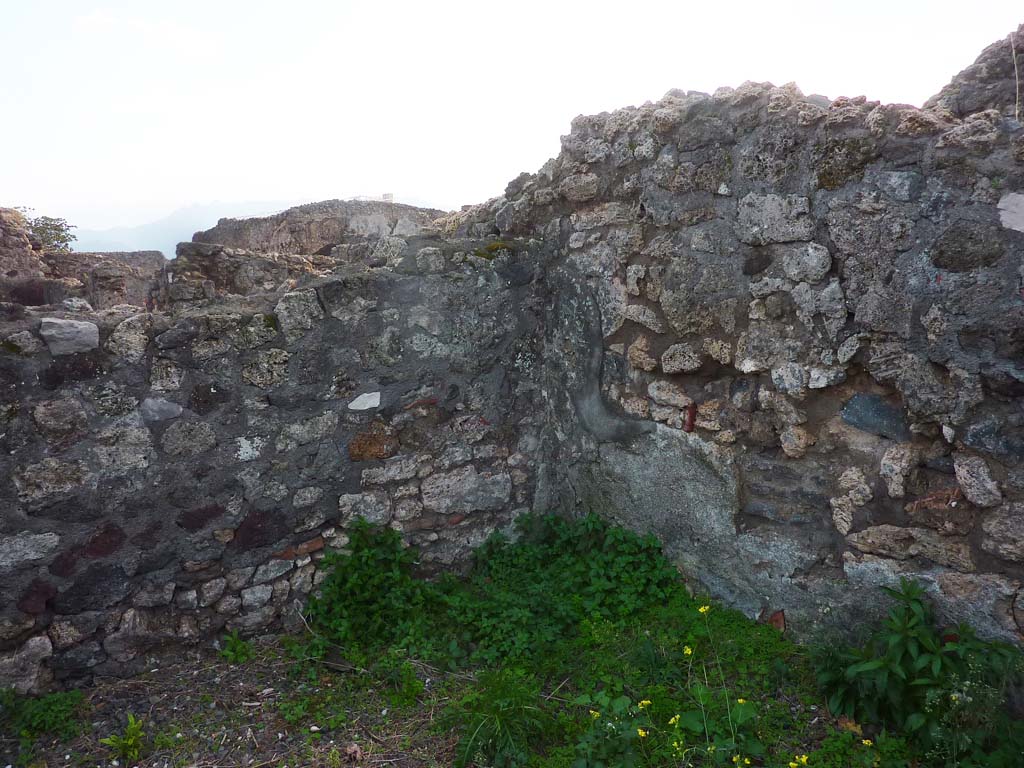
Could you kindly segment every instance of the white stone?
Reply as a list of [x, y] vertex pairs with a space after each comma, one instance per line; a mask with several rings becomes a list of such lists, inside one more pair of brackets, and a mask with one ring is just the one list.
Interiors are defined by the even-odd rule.
[[42, 318], [40, 332], [52, 355], [65, 355], [92, 350], [99, 347], [99, 328], [95, 323], [54, 318]]
[[156, 422], [175, 418], [183, 412], [182, 406], [162, 398], [147, 398], [142, 401], [140, 408], [143, 419], [147, 422]]
[[236, 447], [235, 458], [240, 461], [248, 462], [257, 459], [267, 442], [265, 438], [258, 436], [250, 437], [242, 436], [235, 439]]
[[380, 406], [381, 396], [380, 391], [361, 394], [348, 404], [349, 410], [366, 410], [375, 409]]
[[1024, 194], [1020, 193], [1008, 193], [1001, 198], [998, 203], [998, 208], [1001, 222], [1004, 227], [1024, 232]]

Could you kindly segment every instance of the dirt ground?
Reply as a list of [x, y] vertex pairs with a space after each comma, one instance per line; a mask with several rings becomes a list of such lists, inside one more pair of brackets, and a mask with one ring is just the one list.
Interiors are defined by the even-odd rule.
[[[86, 766], [224, 768], [295, 768], [299, 766], [390, 766], [394, 768], [426, 768], [451, 765], [456, 736], [437, 727], [435, 720], [458, 681], [425, 666], [417, 666], [416, 673], [426, 687], [415, 706], [393, 707], [386, 690], [375, 690], [359, 672], [340, 664], [335, 670], [318, 674], [315, 681], [296, 676], [294, 660], [288, 656], [278, 639], [268, 638], [255, 647], [255, 657], [241, 664], [228, 663], [213, 648], [154, 657], [148, 672], [130, 679], [103, 679], [84, 691], [88, 707], [83, 733], [69, 742], [38, 741], [30, 765], [35, 767]], [[142, 720], [145, 736], [139, 761], [117, 760], [100, 739], [125, 730], [128, 712]], [[12, 734], [2, 734], [0, 768], [16, 761], [18, 743]]]

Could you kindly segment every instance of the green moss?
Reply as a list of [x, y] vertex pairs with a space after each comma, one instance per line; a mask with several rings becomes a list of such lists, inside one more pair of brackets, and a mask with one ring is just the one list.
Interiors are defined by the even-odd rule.
[[489, 261], [494, 259], [500, 251], [504, 250], [514, 253], [514, 248], [511, 244], [503, 240], [497, 240], [475, 250], [474, 253], [477, 257], [485, 259]]
[[278, 317], [275, 313], [267, 313], [262, 316], [264, 325], [268, 329], [276, 331], [280, 331], [280, 325]]

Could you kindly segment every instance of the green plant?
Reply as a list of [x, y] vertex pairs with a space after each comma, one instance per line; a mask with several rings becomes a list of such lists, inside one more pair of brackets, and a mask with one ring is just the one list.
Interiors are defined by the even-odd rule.
[[235, 664], [242, 664], [252, 659], [254, 655], [254, 650], [251, 643], [241, 638], [236, 630], [224, 636], [223, 641], [223, 645], [219, 652], [220, 656], [230, 663]]
[[918, 750], [958, 766], [972, 750], [987, 748], [1000, 730], [1012, 730], [1002, 709], [1009, 684], [1021, 678], [1021, 652], [1003, 643], [981, 641], [966, 624], [944, 631], [937, 628], [930, 604], [925, 600], [923, 587], [911, 580], [902, 580], [899, 589], [884, 588], [897, 601], [880, 629], [873, 633], [863, 647], [819, 650], [816, 657], [818, 683], [826, 694], [831, 712], [865, 723], [903, 730]]
[[415, 551], [403, 548], [400, 535], [391, 529], [375, 530], [361, 518], [354, 525], [350, 534], [349, 554], [331, 553], [323, 561], [329, 573], [320, 588], [320, 596], [310, 602], [310, 621], [321, 643], [334, 643], [346, 648], [366, 650], [392, 646], [414, 649], [423, 646], [427, 639], [425, 617], [432, 612], [428, 606], [433, 594], [428, 585], [411, 577], [411, 568], [415, 561]]
[[374, 676], [384, 684], [389, 705], [396, 708], [413, 706], [424, 689], [424, 684], [417, 676], [414, 666], [400, 649], [391, 649], [371, 669]]
[[614, 697], [603, 691], [592, 696], [583, 694], [572, 703], [587, 707], [590, 726], [575, 745], [575, 759], [571, 768], [631, 768], [637, 764], [645, 740], [650, 737], [652, 729], [650, 718], [646, 710], [650, 702], [641, 702], [635, 705], [629, 697], [622, 695]]
[[543, 733], [545, 726], [545, 714], [540, 706], [540, 684], [534, 677], [519, 669], [503, 669], [481, 671], [477, 685], [450, 707], [442, 722], [448, 727], [456, 726], [461, 736], [456, 751], [456, 768], [464, 768], [475, 763], [500, 768], [515, 768], [526, 765], [531, 746]]
[[520, 538], [514, 543], [496, 535], [475, 553], [474, 568], [467, 581], [444, 580], [441, 587], [450, 622], [460, 627], [460, 640], [467, 644], [472, 662], [493, 663], [547, 655], [550, 649], [576, 633], [584, 619], [623, 620], [664, 598], [677, 578], [654, 537], [641, 537], [591, 516], [572, 521], [556, 517], [522, 518], [517, 522]]
[[70, 231], [76, 227], [69, 224], [65, 219], [46, 216], [30, 217], [31, 208], [20, 207], [16, 209], [25, 215], [29, 231], [40, 243], [45, 250], [50, 250], [67, 252], [71, 250], [71, 243], [76, 240], [76, 236]]
[[135, 761], [139, 759], [142, 751], [145, 735], [143, 727], [143, 721], [135, 718], [133, 714], [128, 713], [126, 726], [121, 734], [113, 734], [108, 737], [100, 739], [100, 743], [110, 748], [115, 757], [129, 761]]
[[20, 696], [12, 689], [0, 689], [0, 732], [10, 733], [18, 739], [21, 753], [21, 761], [26, 761], [36, 741], [44, 736], [66, 741], [81, 732], [85, 713], [85, 700], [81, 691], [56, 692], [39, 697]]
[[[909, 768], [910, 764], [907, 744], [903, 739], [890, 735], [883, 731], [873, 739], [864, 738], [862, 734], [853, 732], [848, 731], [833, 731], [822, 741], [821, 745], [808, 756], [807, 764], [816, 768]], [[789, 765], [799, 768], [800, 764], [795, 758]]]

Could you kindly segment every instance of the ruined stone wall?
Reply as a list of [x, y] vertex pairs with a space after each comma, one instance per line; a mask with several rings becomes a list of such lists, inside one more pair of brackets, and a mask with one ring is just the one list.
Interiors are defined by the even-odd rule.
[[546, 269], [553, 307], [545, 319], [545, 382], [549, 399], [537, 506], [564, 510], [597, 509], [629, 526], [658, 534], [686, 577], [754, 617], [783, 612], [798, 634], [866, 622], [885, 606], [876, 587], [909, 575], [924, 581], [946, 621], [970, 620], [983, 634], [1020, 642], [1024, 630], [1024, 132], [1006, 95], [1011, 45], [1003, 40], [923, 110], [845, 98], [828, 103], [789, 87], [750, 83], [711, 94], [672, 92], [658, 103], [575, 120], [559, 157], [460, 224], [467, 232], [492, 220], [504, 235], [541, 237], [557, 256]]
[[[386, 265], [376, 269], [340, 260], [325, 274], [299, 267], [309, 260], [284, 258], [278, 275], [275, 259], [186, 243], [161, 278], [159, 312], [124, 305], [103, 311], [5, 305], [0, 323], [0, 509], [0, 681], [25, 690], [100, 674], [126, 674], [144, 663], [145, 650], [169, 642], [197, 642], [225, 628], [251, 632], [294, 617], [319, 577], [317, 565], [325, 550], [345, 546], [344, 525], [357, 516], [395, 527], [421, 549], [424, 571], [451, 566], [532, 502], [532, 468], [540, 403], [529, 373], [536, 368], [536, 309], [512, 252], [471, 255], [481, 243], [389, 238], [352, 244], [381, 252]], [[234, 257], [248, 262], [250, 282], [229, 294], [215, 280]], [[281, 291], [264, 292], [266, 282], [286, 284]]]
[[0, 301], [32, 306], [55, 304], [67, 299], [84, 301], [97, 310], [122, 304], [146, 305], [155, 276], [166, 262], [159, 251], [111, 252], [47, 251], [30, 233], [25, 218], [16, 209], [0, 208]]
[[271, 252], [291, 254], [315, 254], [336, 244], [346, 235], [381, 236], [410, 236], [418, 233], [434, 219], [445, 213], [441, 211], [382, 201], [331, 200], [294, 207], [273, 216], [239, 219], [222, 219], [212, 229], [194, 234], [193, 242], [218, 244], [260, 252]]
[[1024, 131], [1006, 100], [1009, 43], [992, 46], [922, 110], [855, 99], [806, 98], [794, 87], [750, 83], [710, 95], [672, 91], [661, 102], [575, 120], [560, 155], [535, 174], [517, 177], [499, 198], [407, 231], [332, 225], [312, 238], [277, 234], [295, 215], [222, 224], [179, 250], [152, 290], [154, 309], [0, 306], [0, 680], [25, 688], [132, 670], [154, 644], [207, 639], [223, 627], [252, 631], [291, 620], [316, 582], [321, 552], [345, 544], [345, 525], [359, 514], [401, 530], [429, 570], [456, 566], [476, 543], [526, 510], [575, 514], [592, 510], [659, 537], [689, 582], [753, 616], [783, 615], [796, 635], [865, 624], [886, 606], [876, 587], [911, 575], [925, 583], [945, 621], [969, 620], [982, 634], [1020, 642], [1024, 634]]

